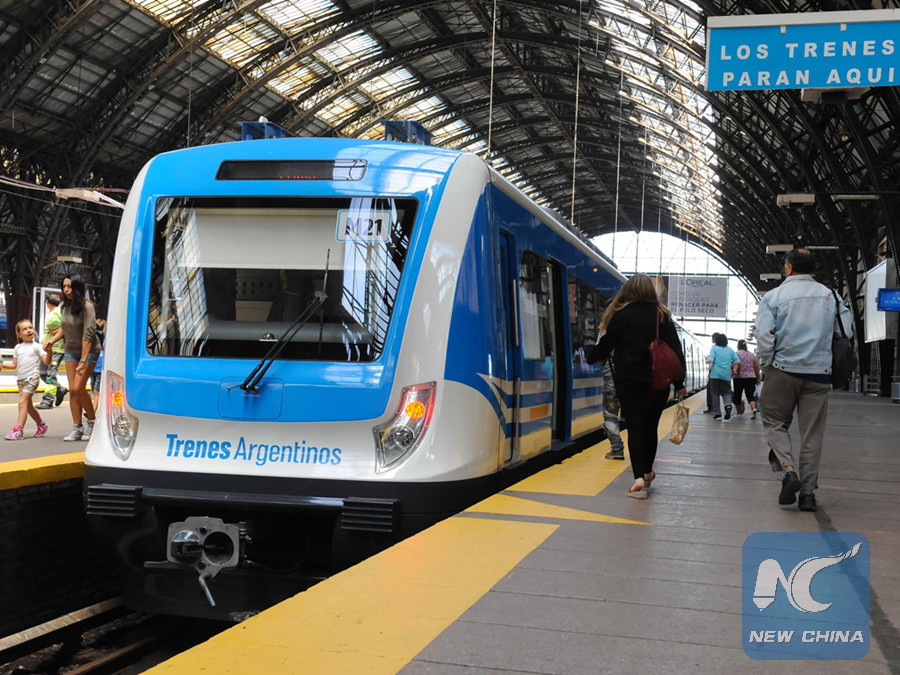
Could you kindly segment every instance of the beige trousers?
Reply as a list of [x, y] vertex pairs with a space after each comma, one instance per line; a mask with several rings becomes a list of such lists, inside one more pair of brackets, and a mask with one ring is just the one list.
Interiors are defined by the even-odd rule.
[[[812, 382], [785, 373], [775, 367], [766, 367], [764, 384], [759, 404], [768, 443], [783, 467], [790, 466], [795, 468], [801, 481], [803, 491], [814, 491], [818, 486], [818, 475], [827, 416], [828, 395], [831, 385]], [[796, 410], [800, 435], [799, 457], [794, 454], [789, 431]]]

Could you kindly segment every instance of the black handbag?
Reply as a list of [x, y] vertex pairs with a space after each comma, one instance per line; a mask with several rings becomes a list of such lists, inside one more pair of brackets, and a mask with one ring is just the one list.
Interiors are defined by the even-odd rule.
[[840, 301], [835, 291], [832, 289], [836, 304], [836, 318], [842, 335], [833, 335], [832, 344], [832, 385], [834, 389], [846, 387], [858, 364], [851, 339], [847, 336], [840, 317]]

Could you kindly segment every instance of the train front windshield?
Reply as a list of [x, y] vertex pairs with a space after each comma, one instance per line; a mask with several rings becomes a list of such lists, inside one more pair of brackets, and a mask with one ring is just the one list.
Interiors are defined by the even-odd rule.
[[408, 252], [416, 210], [416, 200], [382, 197], [346, 198], [168, 198], [157, 200], [155, 219], [146, 349], [153, 355], [210, 358], [262, 358], [315, 300], [317, 291], [325, 290], [328, 299], [295, 334], [279, 357], [287, 360], [365, 362], [376, 360], [382, 352]]

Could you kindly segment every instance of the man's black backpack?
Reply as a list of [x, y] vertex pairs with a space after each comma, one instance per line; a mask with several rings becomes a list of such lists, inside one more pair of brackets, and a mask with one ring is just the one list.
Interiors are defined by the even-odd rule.
[[841, 331], [841, 336], [833, 335], [832, 344], [832, 387], [837, 389], [846, 387], [858, 364], [851, 339], [847, 336], [841, 320], [840, 313], [841, 304], [836, 292], [832, 289], [836, 304], [836, 319]]

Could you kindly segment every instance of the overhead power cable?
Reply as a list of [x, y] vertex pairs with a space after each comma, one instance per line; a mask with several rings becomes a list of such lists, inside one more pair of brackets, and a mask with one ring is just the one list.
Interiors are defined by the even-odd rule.
[[128, 190], [83, 187], [63, 188], [56, 188], [37, 184], [6, 176], [0, 176], [0, 183], [21, 188], [52, 193], [61, 199], [76, 199], [121, 209], [124, 209], [124, 204], [102, 193], [104, 192], [121, 192], [127, 194]]

